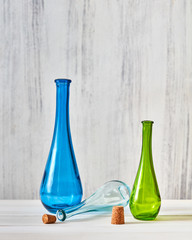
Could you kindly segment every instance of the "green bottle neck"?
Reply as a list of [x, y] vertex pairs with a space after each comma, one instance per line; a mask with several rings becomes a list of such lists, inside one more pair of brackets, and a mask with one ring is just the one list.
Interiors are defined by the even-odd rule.
[[153, 122], [151, 121], [143, 121], [142, 124], [143, 124], [142, 141], [142, 160], [147, 160], [147, 159], [151, 161], [152, 161], [152, 128]]

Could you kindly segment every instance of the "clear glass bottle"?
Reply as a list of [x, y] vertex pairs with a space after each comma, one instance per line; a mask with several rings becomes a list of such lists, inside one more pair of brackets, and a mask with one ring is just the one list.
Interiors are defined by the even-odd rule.
[[77, 204], [81, 202], [82, 196], [82, 187], [79, 173], [74, 152], [72, 142], [70, 129], [69, 114], [69, 92], [71, 80], [67, 79], [57, 79], [55, 80], [57, 92], [56, 101], [56, 112], [54, 132], [51, 146], [47, 162], [42, 181], [40, 189], [40, 197], [42, 202], [44, 206], [49, 212], [54, 213], [59, 209], [63, 209]]
[[130, 199], [130, 209], [132, 214], [136, 219], [143, 220], [151, 220], [155, 219], [159, 212], [161, 204], [161, 199], [159, 190], [154, 169], [153, 163], [152, 152], [152, 129], [153, 121], [143, 121], [143, 135], [142, 150], [140, 162], [136, 177], [131, 194]]
[[114, 206], [121, 206], [125, 207], [128, 205], [129, 201], [130, 193], [130, 189], [126, 183], [117, 180], [113, 180], [106, 183], [98, 189], [97, 190], [96, 192], [79, 204], [75, 206], [62, 210], [58, 210], [57, 213], [57, 219], [61, 221], [65, 221], [65, 219], [67, 219], [71, 217], [79, 214], [83, 214], [89, 212], [95, 212], [99, 214], [107, 213], [112, 212], [113, 205]]

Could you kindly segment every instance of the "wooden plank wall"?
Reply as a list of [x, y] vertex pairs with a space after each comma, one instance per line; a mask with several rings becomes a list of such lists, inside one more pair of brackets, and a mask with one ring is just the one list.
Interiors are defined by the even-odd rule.
[[0, 11], [0, 152], [0, 199], [34, 199], [39, 198], [39, 187], [50, 147], [54, 125], [55, 105], [55, 88], [54, 79], [64, 77], [72, 79], [70, 105], [71, 130], [75, 152], [84, 189], [85, 197], [92, 193], [107, 180], [118, 179], [125, 181], [132, 186], [139, 163], [141, 148], [141, 137], [142, 131], [141, 120], [148, 119], [154, 120], [153, 137], [153, 155], [155, 168], [162, 198], [167, 199], [192, 199], [192, 15], [192, 0], [53, 0], [20, 0], [16, 1], [6, 0], [0, 0]]

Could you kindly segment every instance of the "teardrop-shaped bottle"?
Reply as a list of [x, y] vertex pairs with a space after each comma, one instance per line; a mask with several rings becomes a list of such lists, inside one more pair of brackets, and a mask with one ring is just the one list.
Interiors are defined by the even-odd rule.
[[143, 135], [142, 150], [140, 162], [136, 177], [131, 194], [130, 201], [130, 209], [132, 214], [136, 219], [143, 220], [151, 220], [155, 219], [159, 212], [161, 204], [161, 199], [159, 190], [154, 169], [153, 163], [152, 152], [152, 129], [153, 121], [143, 121]]
[[42, 181], [40, 189], [40, 197], [42, 202], [44, 206], [49, 212], [54, 213], [59, 209], [63, 209], [80, 203], [82, 196], [82, 187], [77, 165], [73, 148], [70, 129], [69, 114], [69, 91], [71, 80], [65, 79], [56, 79], [55, 81], [57, 90], [56, 97], [56, 112], [54, 132], [51, 146], [47, 162]]
[[76, 215], [85, 213], [90, 212], [96, 212], [99, 214], [110, 212], [111, 214], [113, 206], [121, 206], [125, 207], [128, 205], [129, 201], [130, 193], [130, 189], [127, 184], [121, 181], [115, 180], [113, 180], [106, 183], [98, 189], [97, 190], [96, 192], [79, 204], [75, 206], [62, 210], [58, 210], [57, 212], [57, 216], [58, 220], [62, 221]]

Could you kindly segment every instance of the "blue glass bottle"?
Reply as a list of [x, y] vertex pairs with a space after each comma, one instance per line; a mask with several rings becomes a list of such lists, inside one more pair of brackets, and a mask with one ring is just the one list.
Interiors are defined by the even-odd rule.
[[65, 79], [57, 79], [55, 80], [57, 92], [56, 103], [56, 113], [54, 133], [50, 150], [47, 162], [42, 181], [40, 189], [40, 197], [42, 202], [44, 206], [49, 212], [54, 213], [59, 209], [63, 209], [77, 204], [81, 202], [82, 196], [82, 187], [79, 173], [77, 165], [73, 148], [70, 129], [69, 114], [69, 93], [71, 80]]

